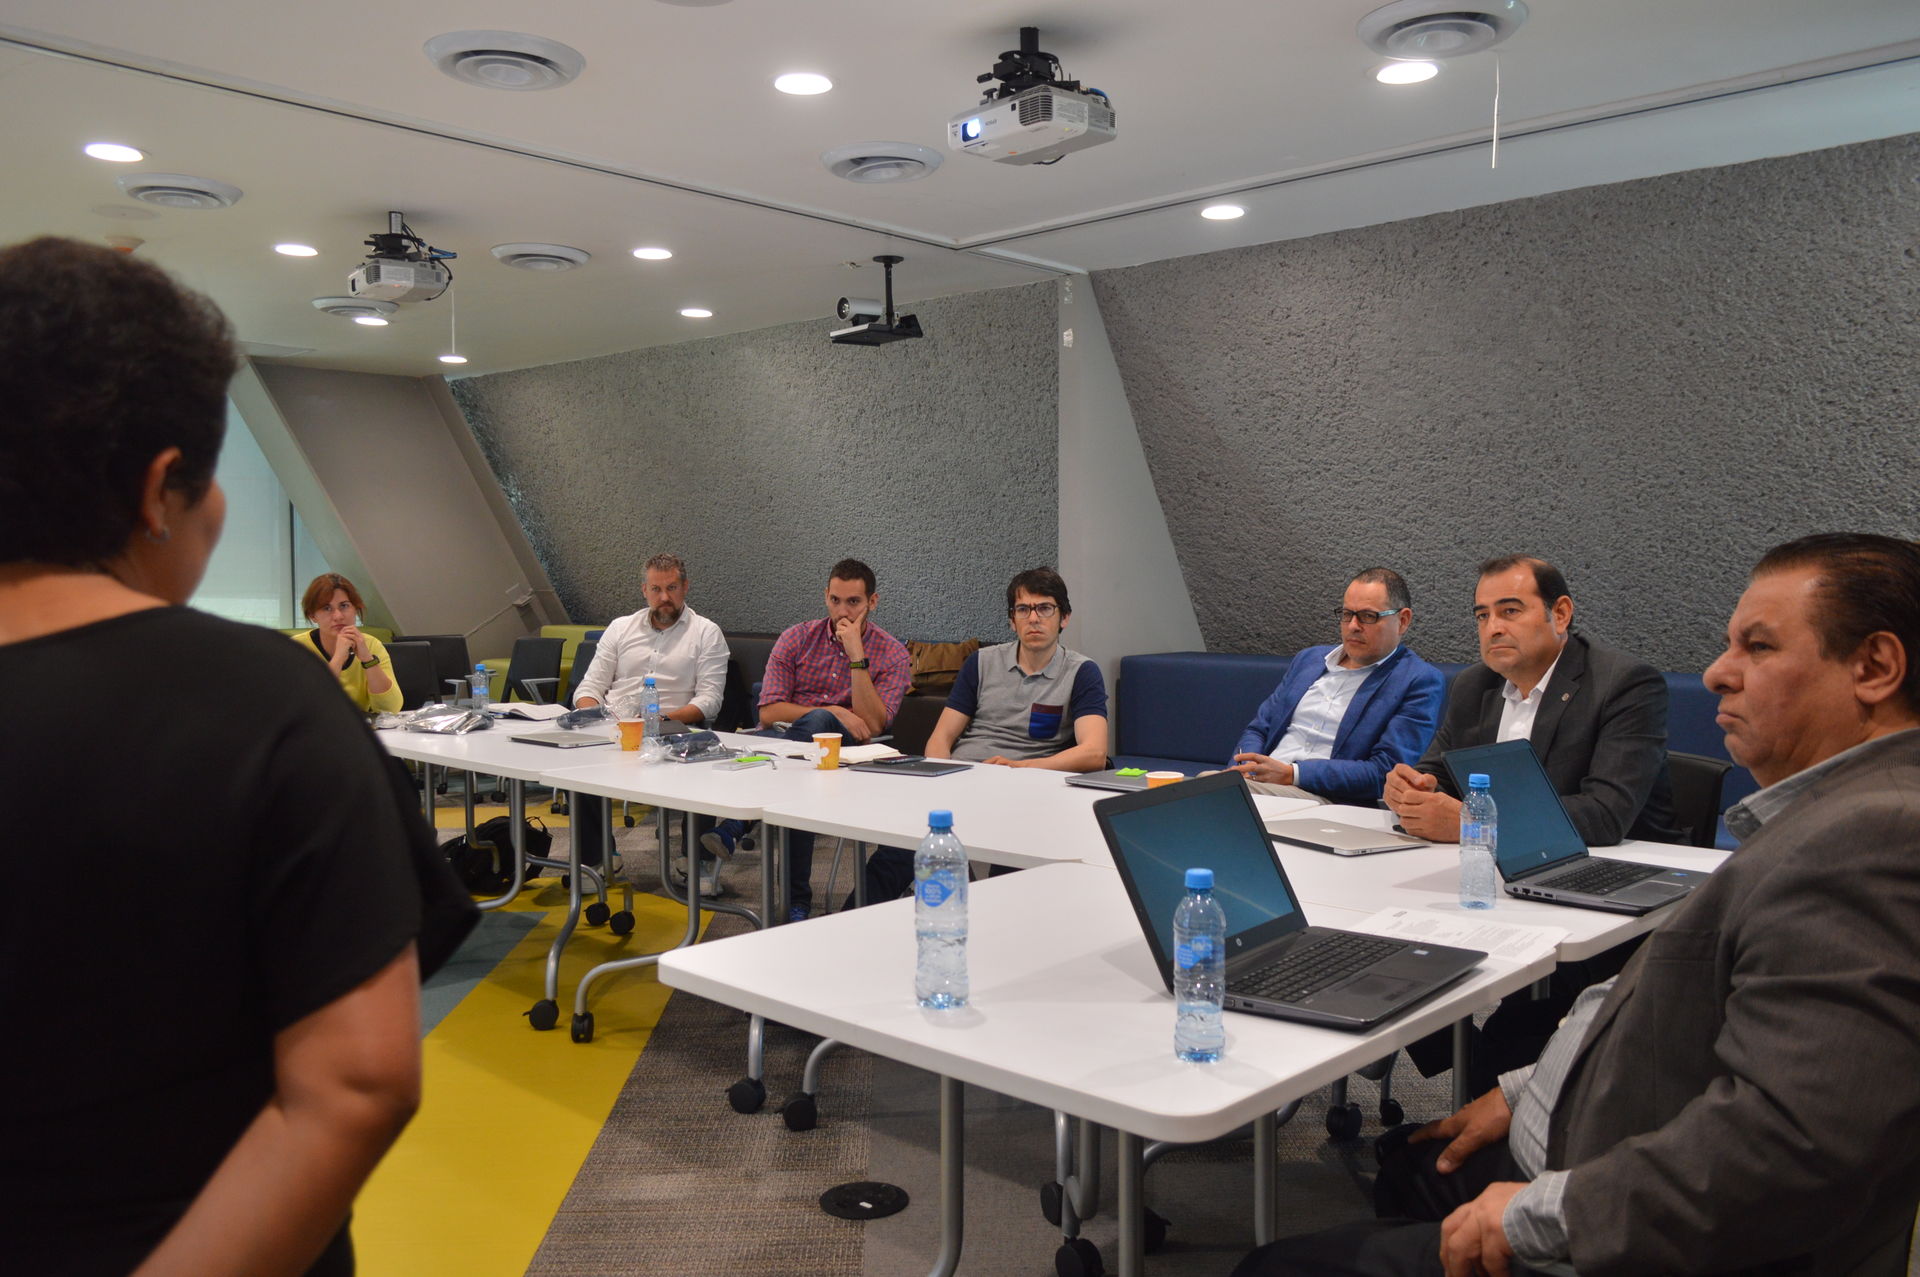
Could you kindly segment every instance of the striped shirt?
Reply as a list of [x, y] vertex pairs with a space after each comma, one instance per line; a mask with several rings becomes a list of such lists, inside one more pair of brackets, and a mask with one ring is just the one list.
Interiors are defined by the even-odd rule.
[[[780, 635], [769, 656], [758, 703], [762, 706], [783, 702], [812, 707], [835, 705], [852, 708], [852, 677], [845, 651], [833, 635], [833, 623], [823, 617], [791, 627]], [[903, 643], [869, 621], [862, 626], [862, 647], [869, 664], [869, 674], [884, 706], [887, 722], [891, 723], [911, 685], [911, 659]]]

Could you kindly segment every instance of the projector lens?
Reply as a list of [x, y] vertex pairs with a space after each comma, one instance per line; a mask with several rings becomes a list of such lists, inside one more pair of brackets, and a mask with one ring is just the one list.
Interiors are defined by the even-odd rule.
[[964, 142], [978, 141], [981, 135], [982, 126], [980, 118], [976, 117], [964, 121], [961, 125], [961, 137]]

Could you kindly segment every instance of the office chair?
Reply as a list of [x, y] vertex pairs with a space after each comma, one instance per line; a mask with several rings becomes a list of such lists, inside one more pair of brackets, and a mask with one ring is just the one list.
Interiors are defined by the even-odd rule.
[[397, 641], [426, 643], [432, 649], [437, 695], [448, 695], [447, 687], [450, 680], [465, 679], [471, 674], [472, 668], [466, 636], [458, 634], [430, 634], [426, 635], [404, 635]]
[[412, 710], [437, 699], [439, 686], [431, 645], [421, 641], [401, 640], [386, 645], [395, 679], [402, 693], [402, 710]]
[[558, 638], [522, 637], [515, 640], [508, 666], [500, 700], [519, 699], [537, 704], [550, 703], [558, 694], [560, 659], [565, 640]]
[[1721, 810], [1724, 782], [1733, 765], [1729, 760], [1682, 752], [1669, 752], [1668, 761], [1671, 778], [1675, 818], [1681, 833], [1692, 846], [1714, 847]]
[[584, 679], [597, 653], [598, 640], [583, 640], [577, 644], [568, 684], [565, 691], [564, 702], [569, 708], [573, 708], [580, 684]]

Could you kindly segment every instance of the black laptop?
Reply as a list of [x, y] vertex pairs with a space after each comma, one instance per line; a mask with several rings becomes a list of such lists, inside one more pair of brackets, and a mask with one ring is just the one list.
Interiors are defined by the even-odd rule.
[[1226, 1008], [1341, 1029], [1366, 1029], [1404, 1011], [1466, 975], [1486, 956], [1483, 952], [1309, 926], [1269, 840], [1240, 772], [1224, 772], [1183, 783], [1099, 800], [1093, 808], [1162, 977], [1172, 991], [1172, 922], [1188, 867], [1211, 867], [1228, 928]]
[[1448, 751], [1444, 760], [1461, 792], [1465, 794], [1470, 773], [1486, 773], [1497, 811], [1496, 861], [1508, 895], [1587, 908], [1638, 915], [1677, 901], [1707, 880], [1707, 873], [1591, 856], [1528, 740], [1512, 741]]

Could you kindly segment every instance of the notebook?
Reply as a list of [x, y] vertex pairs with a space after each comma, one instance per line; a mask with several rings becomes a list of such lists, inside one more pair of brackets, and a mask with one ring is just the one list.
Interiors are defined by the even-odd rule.
[[1130, 768], [1126, 769], [1110, 769], [1067, 775], [1066, 785], [1124, 792], [1143, 790], [1148, 788], [1145, 769]]
[[1183, 872], [1190, 867], [1212, 868], [1227, 927], [1227, 1009], [1346, 1029], [1366, 1029], [1408, 1009], [1466, 975], [1487, 955], [1481, 951], [1309, 926], [1238, 772], [1224, 772], [1183, 783], [1099, 800], [1093, 808], [1164, 982], [1172, 991], [1172, 914], [1185, 893]]
[[1513, 741], [1447, 751], [1444, 760], [1461, 792], [1465, 794], [1470, 773], [1487, 773], [1497, 812], [1496, 861], [1508, 895], [1581, 907], [1639, 915], [1682, 898], [1708, 878], [1706, 873], [1593, 856], [1589, 852], [1528, 740]]
[[1360, 828], [1324, 819], [1307, 818], [1276, 821], [1266, 827], [1270, 836], [1287, 843], [1340, 856], [1356, 856], [1430, 846], [1426, 840], [1406, 834]]
[[932, 759], [919, 756], [897, 754], [892, 756], [851, 763], [846, 770], [873, 773], [932, 777], [968, 770], [968, 764], [948, 760]]

